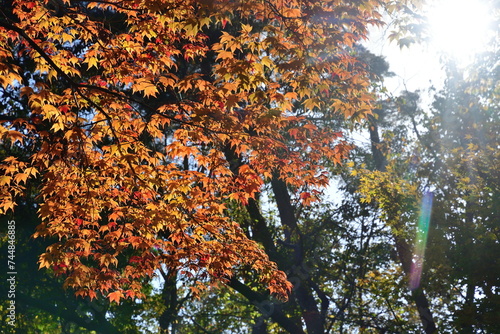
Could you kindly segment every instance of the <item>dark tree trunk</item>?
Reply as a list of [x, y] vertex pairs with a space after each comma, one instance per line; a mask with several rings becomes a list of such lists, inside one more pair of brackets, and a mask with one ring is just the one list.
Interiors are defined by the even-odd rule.
[[307, 281], [307, 277], [303, 277], [302, 271], [304, 267], [304, 255], [303, 236], [300, 230], [294, 208], [286, 185], [284, 181], [274, 178], [271, 183], [278, 209], [281, 223], [285, 231], [285, 242], [288, 247], [292, 248], [293, 252], [293, 264], [289, 276], [297, 278], [297, 283], [293, 290], [293, 297], [295, 297], [302, 312], [301, 315], [306, 325], [308, 334], [320, 334], [324, 333], [325, 318], [319, 310], [316, 299]]
[[[424, 291], [420, 286], [412, 291], [411, 295], [416, 307], [423, 327], [426, 334], [430, 334], [437, 333], [437, 327], [432, 315], [426, 295]], [[381, 143], [377, 124], [375, 118], [371, 117], [369, 129], [370, 133], [372, 153], [374, 158], [376, 170], [385, 171], [387, 164], [387, 159], [380, 147]], [[396, 250], [404, 272], [407, 277], [409, 277], [411, 273], [412, 260], [413, 256], [411, 247], [405, 239], [405, 238], [398, 233], [393, 233], [396, 245]]]
[[173, 272], [166, 274], [162, 272], [162, 275], [165, 281], [163, 286], [162, 295], [163, 303], [166, 307], [162, 314], [161, 314], [159, 318], [160, 332], [163, 333], [175, 334], [175, 327], [176, 321], [178, 314], [179, 308], [179, 304], [177, 292], [177, 276], [175, 272]]
[[[463, 305], [461, 319], [462, 327], [461, 332], [465, 334], [470, 334], [474, 333], [474, 323], [476, 323], [475, 295], [476, 285], [474, 281], [474, 272], [473, 265], [469, 264], [466, 269], [467, 276], [467, 286], [464, 307]], [[464, 257], [469, 259], [470, 262], [474, 257], [474, 241], [472, 235], [474, 234], [473, 230], [474, 218], [473, 206], [471, 202], [467, 200], [465, 207], [465, 232], [466, 240], [464, 244], [465, 250]], [[470, 196], [468, 191], [465, 196]]]
[[300, 319], [289, 317], [283, 312], [283, 304], [270, 302], [267, 298], [267, 296], [253, 290], [246, 285], [240, 282], [236, 278], [232, 278], [229, 282], [228, 285], [246, 297], [252, 304], [256, 306], [265, 317], [269, 317], [289, 333], [298, 334], [305, 334], [302, 328]]

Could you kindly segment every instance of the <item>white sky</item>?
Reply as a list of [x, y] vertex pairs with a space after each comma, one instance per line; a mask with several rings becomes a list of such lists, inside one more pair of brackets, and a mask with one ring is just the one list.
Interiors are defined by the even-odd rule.
[[403, 90], [415, 91], [416, 89], [425, 90], [433, 85], [441, 89], [444, 78], [444, 73], [441, 66], [437, 52], [432, 50], [430, 46], [414, 45], [401, 49], [396, 42], [388, 42], [389, 31], [384, 28], [381, 29], [371, 29], [369, 40], [365, 44], [369, 50], [375, 54], [384, 56], [390, 67], [390, 71], [397, 74], [393, 77], [385, 79], [385, 83], [389, 92], [395, 94]]
[[498, 42], [500, 28], [497, 23], [500, 15], [500, 8], [491, 0], [427, 0], [428, 4], [425, 8], [429, 22], [430, 43], [416, 44], [400, 49], [396, 42], [389, 43], [388, 38], [392, 28], [371, 29], [369, 39], [365, 44], [375, 55], [384, 55], [390, 66], [390, 71], [396, 73], [395, 77], [386, 79], [385, 83], [389, 91], [394, 94], [402, 90], [414, 91], [419, 89], [426, 90], [433, 85], [437, 89], [442, 88], [445, 75], [440, 62], [440, 54], [444, 54], [456, 60], [458, 64], [464, 66], [473, 58], [474, 54], [482, 50], [496, 38]]

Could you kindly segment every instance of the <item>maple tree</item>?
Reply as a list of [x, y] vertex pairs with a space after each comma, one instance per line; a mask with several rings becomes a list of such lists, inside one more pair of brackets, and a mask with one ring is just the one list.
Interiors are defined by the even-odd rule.
[[[0, 214], [14, 210], [29, 184], [39, 181], [39, 216], [42, 220], [34, 236], [56, 239], [40, 257], [40, 266], [65, 277], [65, 286], [75, 289], [77, 295], [95, 298], [101, 291], [112, 301], [141, 297], [141, 281], [164, 265], [187, 277], [200, 278], [192, 291], [202, 290], [206, 278], [228, 282], [239, 267], [252, 268], [271, 292], [285, 299], [292, 285], [256, 242], [250, 239], [228, 213], [229, 202], [249, 206], [266, 180], [276, 187], [293, 187], [305, 205], [314, 200], [317, 189], [329, 183], [324, 161], [340, 162], [349, 150], [339, 131], [330, 126], [338, 116], [355, 120], [370, 114], [372, 98], [368, 91], [368, 78], [362, 65], [350, 52], [350, 47], [365, 35], [368, 24], [379, 24], [378, 1], [229, 1], [129, 0], [89, 1], [51, 0], [28, 1], [14, 0], [0, 14], [0, 69], [2, 94], [13, 102], [0, 114], [0, 137], [6, 148], [0, 168]], [[297, 237], [294, 231], [284, 226], [287, 241]], [[16, 154], [16, 150], [29, 151], [28, 157]]]

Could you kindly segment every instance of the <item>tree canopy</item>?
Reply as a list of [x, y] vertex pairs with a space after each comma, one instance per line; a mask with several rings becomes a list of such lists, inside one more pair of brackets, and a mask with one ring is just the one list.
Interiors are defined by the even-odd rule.
[[[78, 295], [95, 297], [98, 291], [105, 292], [110, 300], [141, 296], [141, 278], [151, 275], [163, 265], [180, 270], [187, 276], [206, 275], [218, 279], [229, 279], [237, 266], [247, 266], [258, 271], [272, 293], [285, 297], [291, 287], [285, 276], [258, 246], [227, 213], [231, 202], [247, 205], [267, 179], [296, 187], [304, 204], [314, 199], [314, 188], [328, 184], [328, 177], [323, 167], [325, 159], [338, 163], [348, 150], [338, 130], [328, 125], [337, 117], [360, 118], [369, 113], [371, 100], [365, 71], [349, 51], [355, 42], [364, 37], [368, 24], [379, 24], [375, 1], [355, 3], [340, 1], [302, 2], [240, 1], [14, 1], [4, 8], [0, 23], [0, 56], [3, 95], [7, 107], [2, 110], [0, 135], [6, 146], [1, 167], [1, 213], [12, 211], [30, 183], [37, 182], [40, 223], [34, 237], [49, 237], [55, 240], [40, 257], [40, 266], [66, 276], [65, 285], [75, 289]], [[294, 235], [288, 226], [285, 231], [287, 241]], [[321, 125], [312, 120], [322, 118]]]
[[[383, 78], [391, 75], [389, 63], [360, 46], [370, 26], [382, 26], [382, 11], [395, 13], [397, 29], [390, 36], [404, 45], [417, 38], [412, 2], [361, 0], [233, 0], [117, 0], [95, 1], [65, 0], [1, 1], [0, 27], [0, 261], [6, 262], [10, 243], [6, 230], [15, 221], [15, 245], [16, 279], [17, 330], [23, 332], [79, 333], [395, 333], [495, 333], [499, 304], [498, 232], [499, 167], [498, 49], [484, 54], [465, 70], [446, 62], [447, 80], [443, 89], [426, 92], [433, 104], [423, 105], [420, 92], [404, 91], [393, 97], [385, 90]], [[8, 286], [0, 285], [1, 296], [8, 296]], [[8, 313], [7, 304], [0, 304], [2, 318]], [[0, 330], [8, 332], [12, 327], [2, 322]]]

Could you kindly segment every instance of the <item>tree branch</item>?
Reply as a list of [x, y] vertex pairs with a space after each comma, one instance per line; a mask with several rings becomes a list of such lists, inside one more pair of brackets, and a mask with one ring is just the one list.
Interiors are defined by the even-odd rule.
[[[269, 314], [265, 314], [270, 317], [276, 322], [284, 329], [290, 333], [299, 334], [305, 334], [301, 326], [293, 321], [292, 318], [287, 317], [281, 310], [279, 304], [269, 302], [272, 307], [273, 308], [269, 310]], [[228, 285], [229, 286], [240, 293], [244, 296], [253, 304], [257, 306], [257, 307], [263, 303], [268, 301], [265, 296], [253, 290], [233, 277], [229, 280]]]

